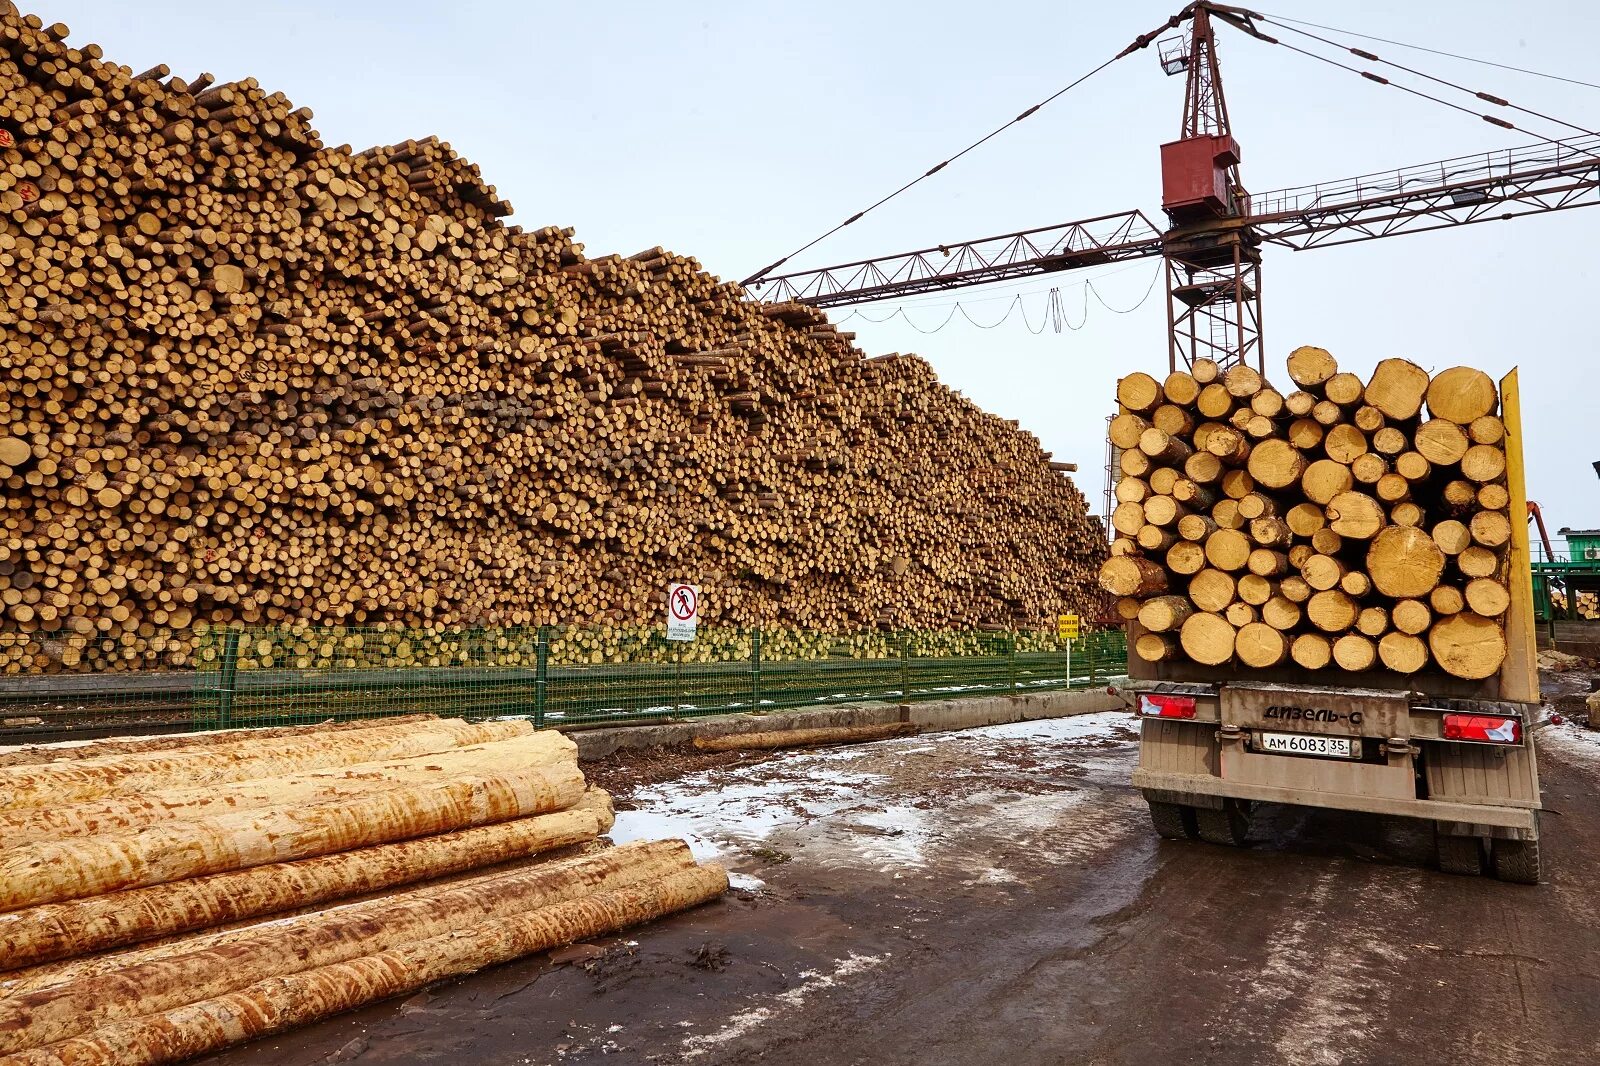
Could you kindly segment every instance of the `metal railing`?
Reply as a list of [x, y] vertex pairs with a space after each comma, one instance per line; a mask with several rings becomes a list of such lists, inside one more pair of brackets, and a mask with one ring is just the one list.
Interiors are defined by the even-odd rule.
[[[1126, 671], [1126, 638], [1120, 630], [1091, 633], [1069, 643], [1039, 632], [876, 632], [833, 634], [784, 629], [702, 629], [693, 643], [666, 642], [660, 628], [554, 626], [458, 630], [289, 626], [280, 628], [214, 628], [185, 634], [182, 659], [193, 668], [50, 674], [0, 679], [0, 735], [67, 734], [84, 736], [373, 718], [422, 712], [469, 718], [525, 716], [539, 725], [570, 727], [876, 700], [905, 701], [1015, 693], [1099, 684]], [[116, 662], [114, 641], [102, 637], [95, 661]]]

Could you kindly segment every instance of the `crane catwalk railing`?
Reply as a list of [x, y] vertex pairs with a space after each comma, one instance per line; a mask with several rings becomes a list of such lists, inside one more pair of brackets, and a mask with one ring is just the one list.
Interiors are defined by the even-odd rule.
[[194, 668], [13, 677], [0, 683], [0, 737], [15, 742], [33, 736], [89, 736], [372, 718], [422, 712], [473, 718], [523, 716], [549, 726], [592, 725], [877, 700], [905, 701], [1015, 693], [1100, 684], [1126, 670], [1126, 639], [1121, 631], [1094, 632], [1070, 643], [1039, 632], [936, 632], [831, 634], [779, 629], [704, 629], [694, 643], [668, 643], [658, 628], [550, 627], [442, 630], [340, 628], [214, 629], [194, 636], [187, 645]]
[[1301, 248], [1357, 241], [1376, 237], [1504, 217], [1506, 204], [1526, 205], [1526, 210], [1509, 214], [1554, 210], [1595, 202], [1583, 194], [1600, 190], [1600, 136], [1588, 136], [1458, 157], [1415, 166], [1329, 182], [1252, 195], [1249, 223], [1263, 239]]

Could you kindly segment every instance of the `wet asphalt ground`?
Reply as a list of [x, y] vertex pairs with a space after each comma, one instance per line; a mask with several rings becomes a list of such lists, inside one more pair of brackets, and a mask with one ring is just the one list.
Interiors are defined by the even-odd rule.
[[1530, 887], [1445, 875], [1433, 868], [1431, 836], [1412, 823], [1354, 814], [1266, 808], [1244, 849], [1158, 840], [1128, 779], [1136, 754], [1132, 720], [1119, 713], [893, 740], [865, 746], [649, 773], [621, 787], [618, 838], [687, 836], [700, 854], [729, 864], [739, 887], [723, 900], [621, 936], [495, 969], [206, 1060], [229, 1065], [355, 1063], [860, 1064], [1469, 1064], [1600, 1062], [1600, 738], [1570, 723], [1540, 731], [1547, 883]]

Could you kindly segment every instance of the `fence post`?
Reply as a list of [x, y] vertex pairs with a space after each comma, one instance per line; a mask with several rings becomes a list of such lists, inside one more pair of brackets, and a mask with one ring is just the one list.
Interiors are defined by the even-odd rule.
[[901, 694], [903, 702], [909, 702], [909, 636], [902, 632], [900, 645], [901, 657]]
[[673, 648], [673, 715], [675, 719], [679, 716], [682, 694], [682, 642], [670, 642], [669, 646]]
[[1009, 687], [1013, 693], [1018, 688], [1017, 658], [1017, 633], [1011, 633], [1008, 638], [1009, 644]]
[[536, 728], [544, 728], [548, 691], [549, 626], [540, 626], [537, 631], [536, 640], [536, 669], [534, 703], [534, 723]]
[[225, 633], [223, 653], [219, 678], [218, 703], [218, 728], [231, 728], [238, 662], [240, 635], [238, 630], [230, 629]]
[[760, 707], [761, 655], [762, 647], [762, 629], [758, 626], [754, 629], [752, 644], [751, 707], [753, 713], [759, 713]]

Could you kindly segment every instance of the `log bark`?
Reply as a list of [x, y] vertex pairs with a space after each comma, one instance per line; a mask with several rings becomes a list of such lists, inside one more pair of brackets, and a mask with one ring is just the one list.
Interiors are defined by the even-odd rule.
[[694, 869], [697, 864], [681, 840], [629, 843], [603, 852], [511, 872], [497, 871], [441, 886], [414, 889], [363, 902], [171, 946], [167, 953], [125, 966], [0, 999], [0, 1054], [60, 1041], [100, 1027], [227, 994], [260, 981], [373, 954], [491, 920], [502, 919]]
[[533, 725], [525, 721], [473, 724], [457, 721], [440, 721], [421, 726], [381, 726], [345, 733], [250, 739], [188, 751], [176, 749], [36, 765], [20, 765], [0, 768], [0, 793], [10, 808], [90, 800], [107, 796], [244, 780], [383, 759], [395, 759], [492, 742], [532, 733]]
[[1155, 633], [1166, 633], [1180, 628], [1182, 624], [1194, 611], [1194, 606], [1186, 597], [1167, 595], [1145, 600], [1138, 614], [1139, 623], [1146, 629]]
[[360, 798], [335, 800], [296, 809], [249, 811], [148, 828], [135, 834], [27, 844], [0, 852], [0, 910], [32, 906], [412, 838], [562, 809], [575, 803], [584, 793], [583, 775], [574, 764], [467, 775], [449, 783], [389, 790]]
[[101, 1027], [91, 1033], [20, 1054], [16, 1061], [30, 1065], [105, 1062], [142, 1066], [189, 1058], [423, 988], [429, 984], [581, 939], [626, 928], [714, 899], [727, 890], [727, 877], [720, 867], [704, 866], [648, 882], [575, 899], [523, 915], [503, 918], [371, 955], [260, 982], [224, 996]]
[[236, 811], [299, 805], [367, 795], [393, 788], [444, 782], [474, 771], [536, 767], [576, 761], [576, 744], [561, 734], [547, 730], [491, 744], [447, 750], [401, 760], [360, 763], [332, 769], [191, 788], [162, 790], [131, 796], [115, 796], [62, 806], [39, 806], [0, 811], [0, 837], [10, 847], [36, 840], [55, 840], [107, 834], [126, 834], [154, 825]]
[[609, 795], [591, 788], [576, 805], [561, 811], [395, 843], [108, 894], [13, 912], [0, 921], [0, 957], [18, 967], [83, 955], [217, 925], [286, 912], [502, 863], [595, 838], [610, 829], [613, 819]]
[[1157, 563], [1139, 557], [1125, 556], [1107, 560], [1100, 569], [1100, 585], [1105, 591], [1116, 596], [1131, 596], [1142, 597], [1167, 590], [1167, 580], [1165, 572]]

